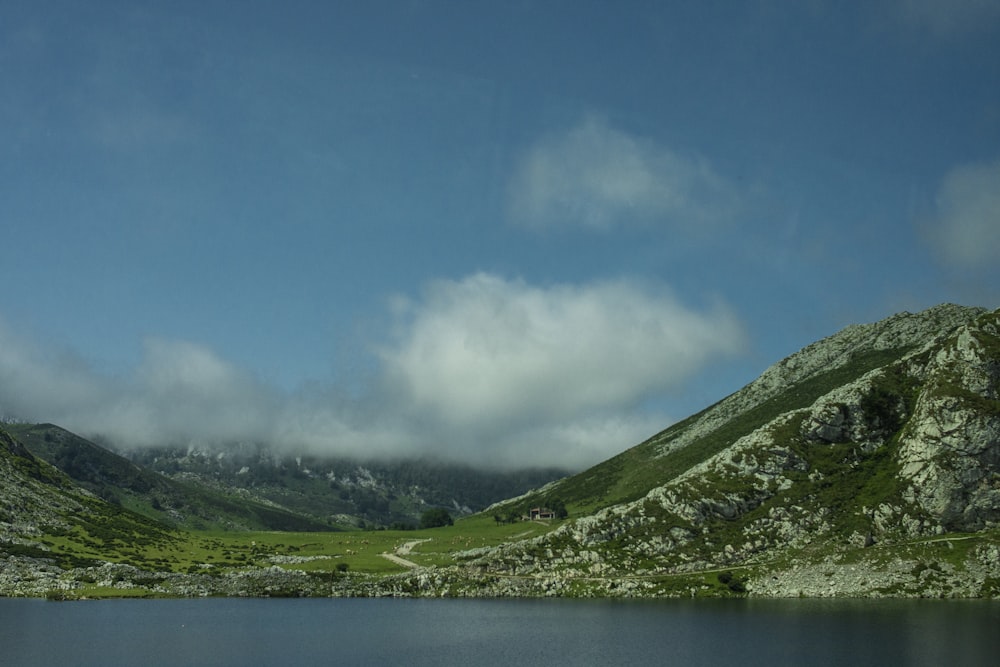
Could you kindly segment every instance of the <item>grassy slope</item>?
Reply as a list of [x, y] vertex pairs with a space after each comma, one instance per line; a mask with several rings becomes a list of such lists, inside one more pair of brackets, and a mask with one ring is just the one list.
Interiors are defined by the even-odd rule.
[[[79, 489], [69, 477], [43, 460], [34, 456], [6, 432], [0, 429], [0, 471], [3, 477], [3, 504], [7, 509], [0, 518], [10, 525], [7, 531], [13, 539], [0, 542], [0, 552], [15, 555], [51, 558], [62, 567], [77, 567], [96, 564], [110, 551], [169, 544], [177, 541], [177, 533], [159, 522], [105, 501]], [[42, 535], [36, 537], [35, 530], [41, 531]]]
[[729, 446], [737, 440], [783, 413], [806, 407], [833, 389], [874, 369], [896, 361], [909, 349], [893, 349], [858, 354], [847, 364], [813, 376], [751, 409], [686, 447], [663, 456], [658, 455], [661, 448], [675, 438], [714, 406], [671, 426], [640, 444], [610, 459], [565, 480], [543, 493], [530, 495], [518, 503], [518, 509], [545, 503], [548, 499], [559, 498], [569, 507], [572, 515], [588, 514], [604, 507], [641, 498], [653, 488], [662, 485]]

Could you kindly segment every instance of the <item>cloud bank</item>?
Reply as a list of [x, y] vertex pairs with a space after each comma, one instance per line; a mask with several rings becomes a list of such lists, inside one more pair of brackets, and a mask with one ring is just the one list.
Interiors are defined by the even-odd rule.
[[621, 225], [659, 221], [676, 226], [693, 228], [730, 219], [735, 211], [738, 199], [734, 188], [703, 159], [684, 156], [654, 142], [637, 138], [611, 127], [602, 119], [590, 116], [573, 128], [541, 140], [522, 156], [510, 181], [508, 213], [513, 224], [535, 229], [574, 226], [606, 231]]
[[618, 279], [581, 285], [537, 286], [488, 274], [474, 274], [458, 281], [434, 281], [416, 298], [397, 297], [394, 307], [395, 329], [389, 342], [372, 351], [380, 365], [376, 381], [362, 397], [349, 397], [337, 387], [315, 387], [288, 394], [265, 385], [248, 370], [233, 365], [205, 346], [190, 342], [152, 338], [145, 341], [142, 361], [125, 377], [104, 376], [72, 354], [44, 348], [0, 325], [0, 414], [32, 421], [51, 421], [87, 436], [103, 436], [121, 447], [258, 441], [295, 451], [366, 457], [435, 456], [487, 466], [559, 465], [579, 468], [617, 453], [667, 425], [668, 415], [641, 411], [643, 404], [674, 389], [716, 358], [740, 353], [745, 336], [736, 317], [721, 304], [700, 311], [678, 301], [667, 288]]
[[432, 413], [443, 422], [465, 427], [474, 424], [507, 424], [516, 419], [573, 418], [598, 408], [631, 406], [649, 393], [677, 385], [716, 354], [736, 352], [741, 340], [735, 318], [722, 308], [702, 314], [685, 308], [666, 290], [652, 290], [628, 281], [595, 282], [584, 286], [566, 285], [539, 287], [480, 273], [457, 282], [441, 281], [430, 285], [419, 303], [400, 306], [406, 325], [397, 345], [380, 353], [387, 379], [404, 394], [407, 403], [423, 413]]
[[929, 238], [942, 261], [951, 266], [959, 268], [975, 268], [1000, 264], [1000, 160], [995, 162], [965, 165], [955, 168], [946, 175], [938, 194], [936, 204], [937, 212], [929, 227]]
[[0, 324], [0, 412], [4, 417], [55, 423], [81, 433], [105, 437], [121, 445], [138, 446], [186, 443], [194, 441], [225, 442], [260, 439], [270, 434], [271, 423], [282, 402], [281, 396], [255, 379], [252, 373], [230, 364], [206, 347], [190, 342], [151, 338], [144, 341], [143, 360], [127, 377], [114, 377], [99, 373], [71, 351], [47, 349]]

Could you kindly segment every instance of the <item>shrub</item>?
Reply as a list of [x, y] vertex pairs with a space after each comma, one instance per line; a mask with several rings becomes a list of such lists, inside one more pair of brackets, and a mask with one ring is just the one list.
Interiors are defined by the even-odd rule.
[[420, 525], [422, 529], [453, 525], [453, 519], [449, 513], [444, 508], [434, 508], [424, 512], [421, 516]]
[[725, 571], [717, 574], [717, 578], [720, 583], [726, 585], [732, 593], [741, 594], [746, 593], [746, 588], [742, 580], [735, 577], [731, 571]]

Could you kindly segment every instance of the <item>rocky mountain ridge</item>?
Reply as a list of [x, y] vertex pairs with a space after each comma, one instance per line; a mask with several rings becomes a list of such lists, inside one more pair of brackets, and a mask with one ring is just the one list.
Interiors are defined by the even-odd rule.
[[[746, 568], [748, 589], [773, 595], [796, 594], [805, 590], [789, 574], [816, 563], [830, 571], [828, 559], [849, 553], [858, 564], [870, 560], [864, 550], [876, 546], [932, 544], [936, 536], [958, 532], [997, 531], [1000, 516], [1000, 313], [945, 305], [915, 315], [901, 314], [873, 325], [855, 326], [806, 348], [769, 369], [756, 381], [702, 414], [679, 433], [666, 431], [655, 444], [658, 457], [676, 454], [781, 393], [863, 357], [888, 351], [884, 362], [802, 406], [778, 414], [664, 484], [652, 488], [640, 499], [611, 506], [569, 523], [539, 539], [469, 555], [469, 566], [484, 573], [581, 577], [653, 576], [722, 568]], [[967, 592], [997, 587], [1000, 564], [995, 540], [986, 541], [949, 568], [960, 573], [952, 588]], [[846, 594], [869, 594], [902, 585], [895, 579], [872, 574], [835, 589]], [[924, 562], [916, 560], [903, 566], [908, 573]]]
[[811, 344], [766, 369], [756, 380], [713, 406], [679, 436], [660, 446], [661, 455], [680, 448], [731, 420], [735, 414], [744, 413], [815, 376], [846, 366], [860, 355], [872, 357], [878, 363], [892, 359], [916, 348], [931, 346], [943, 336], [985, 312], [983, 308], [972, 308], [949, 304], [943, 304], [916, 314], [904, 312], [874, 323], [851, 325], [833, 335]]

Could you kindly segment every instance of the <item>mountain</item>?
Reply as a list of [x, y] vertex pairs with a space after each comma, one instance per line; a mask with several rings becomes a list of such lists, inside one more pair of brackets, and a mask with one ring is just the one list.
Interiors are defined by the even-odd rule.
[[171, 479], [136, 464], [84, 438], [52, 424], [11, 424], [6, 427], [11, 434], [16, 436], [25, 450], [55, 467], [81, 487], [110, 503], [126, 507], [168, 525], [198, 529], [219, 528], [230, 530], [279, 530], [324, 531], [336, 528], [336, 524], [305, 514], [243, 496], [230, 489], [215, 489]]
[[20, 443], [4, 431], [0, 429], [0, 523], [4, 537], [14, 536], [41, 535], [44, 528], [65, 526], [65, 516], [81, 510], [81, 494], [77, 494], [71, 480], [48, 464], [36, 458]]
[[248, 496], [323, 520], [330, 520], [343, 525], [377, 527], [415, 527], [424, 511], [431, 507], [446, 508], [457, 516], [468, 515], [502, 499], [519, 494], [566, 475], [566, 471], [550, 468], [498, 471], [482, 470], [463, 465], [424, 459], [401, 459], [393, 461], [366, 461], [328, 456], [297, 455], [277, 452], [259, 443], [196, 448], [160, 447], [122, 451], [129, 460], [174, 479], [197, 483], [212, 488], [235, 490]]
[[[146, 515], [154, 508], [140, 501], [177, 487], [177, 493], [192, 492], [180, 481], [151, 472], [51, 425], [17, 426], [17, 438], [0, 431], [0, 594], [78, 596], [105, 595], [339, 595], [457, 596], [789, 596], [1000, 597], [1000, 312], [945, 304], [916, 314], [902, 313], [876, 323], [851, 326], [780, 361], [738, 392], [595, 467], [494, 505], [451, 526], [414, 532], [217, 534], [175, 529]], [[330, 487], [342, 474], [316, 474], [311, 461], [297, 460], [276, 476]], [[532, 509], [566, 510], [568, 518], [542, 518]], [[30, 452], [31, 446], [61, 464], [75, 479]], [[208, 494], [211, 465], [195, 489]], [[218, 490], [238, 496], [219, 472]], [[192, 460], [220, 460], [199, 452]]]
[[[78, 486], [66, 475], [32, 454], [6, 431], [0, 428], [0, 566], [0, 594], [18, 595], [46, 593], [62, 574], [75, 568], [98, 567], [112, 554], [123, 559], [130, 557], [137, 545], [155, 547], [176, 542], [176, 533], [157, 521], [104, 501]], [[70, 543], [76, 548], [63, 548]]]
[[480, 510], [492, 503], [566, 475], [558, 469], [530, 469], [515, 471], [489, 471], [426, 460], [373, 461], [365, 462], [336, 458], [279, 454], [260, 444], [246, 443], [214, 447], [163, 447], [113, 451], [53, 424], [10, 424], [7, 428], [35, 455], [51, 463], [75, 481], [105, 500], [123, 505], [170, 524], [192, 528], [295, 530], [329, 530], [339, 527], [377, 526], [416, 527], [422, 512], [431, 507], [443, 507], [460, 517]]
[[[563, 502], [574, 519], [544, 537], [468, 554], [468, 567], [482, 575], [509, 575], [551, 579], [549, 591], [567, 591], [583, 577], [601, 576], [600, 590], [625, 578], [636, 594], [673, 591], [671, 576], [722, 571], [728, 586], [767, 595], [909, 595], [933, 582], [940, 595], [1000, 595], [1000, 312], [944, 304], [917, 314], [903, 313], [873, 324], [852, 326], [775, 364], [747, 387], [600, 465], [489, 510], [499, 516], [520, 515], [529, 507]], [[698, 586], [680, 576], [692, 593], [718, 583], [710, 576]]]
[[870, 373], [890, 366], [905, 356], [983, 315], [983, 309], [943, 305], [918, 314], [903, 313], [873, 324], [851, 326], [833, 336], [810, 345], [769, 368], [754, 382], [712, 406], [656, 434], [644, 442], [583, 472], [546, 487], [544, 493], [528, 494], [519, 505], [544, 504], [547, 499], [558, 497], [576, 507], [578, 513], [586, 513], [643, 497], [653, 488], [661, 485], [782, 415], [807, 408], [826, 395]]
[[417, 526], [422, 513], [430, 508], [445, 508], [457, 516], [468, 515], [500, 500], [519, 494], [566, 475], [567, 471], [551, 468], [494, 471], [477, 469], [470, 466], [425, 459], [402, 459], [391, 461], [366, 461], [328, 456], [300, 455], [277, 452], [257, 442], [213, 447], [162, 447], [121, 451], [130, 461], [174, 479], [240, 494], [302, 514], [348, 526], [409, 528]]

